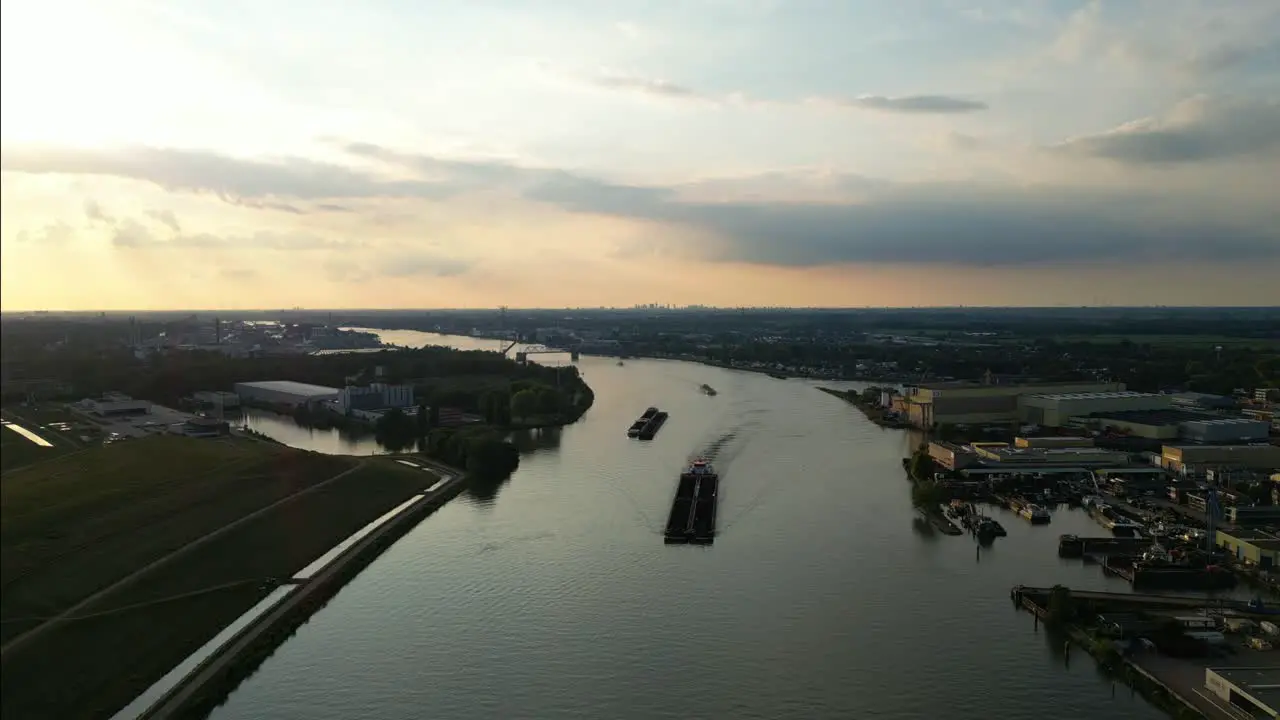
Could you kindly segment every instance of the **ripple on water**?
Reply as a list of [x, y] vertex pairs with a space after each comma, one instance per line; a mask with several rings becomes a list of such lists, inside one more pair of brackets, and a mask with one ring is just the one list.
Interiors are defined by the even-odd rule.
[[[673, 362], [584, 358], [581, 366], [596, 391], [596, 404], [582, 421], [564, 430], [559, 451], [530, 454], [490, 506], [451, 503], [405, 537], [340, 593], [213, 714], [217, 720], [399, 718], [768, 718], [878, 717], [1024, 720], [1087, 715], [1098, 720], [1159, 718], [1161, 714], [1121, 692], [1115, 700], [1087, 660], [1066, 669], [1026, 614], [1014, 613], [1007, 592], [1014, 583], [1108, 587], [1097, 568], [1059, 563], [1055, 550], [1057, 533], [1090, 528], [1087, 517], [1060, 512], [1048, 528], [1034, 528], [1012, 516], [999, 515], [1010, 534], [978, 557], [971, 539], [917, 535], [899, 459], [907, 443], [902, 433], [873, 427], [853, 408], [802, 383]], [[711, 548], [663, 546], [660, 534], [680, 466], [699, 452], [712, 454], [724, 475], [720, 538]], [[651, 403], [672, 410], [672, 420], [650, 444], [628, 440], [622, 430]], [[721, 391], [712, 399], [696, 391], [704, 381]]]

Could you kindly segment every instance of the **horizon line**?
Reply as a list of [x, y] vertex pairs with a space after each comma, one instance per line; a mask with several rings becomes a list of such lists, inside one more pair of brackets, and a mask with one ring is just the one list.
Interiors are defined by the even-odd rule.
[[106, 315], [160, 313], [360, 313], [395, 313], [541, 311], [619, 311], [644, 312], [667, 311], [675, 312], [704, 311], [868, 311], [913, 310], [918, 311], [941, 310], [1050, 310], [1083, 309], [1091, 310], [1154, 309], [1189, 310], [1216, 309], [1263, 309], [1280, 308], [1280, 304], [1266, 305], [1062, 305], [980, 305], [851, 306], [749, 305], [730, 306], [694, 305], [649, 306], [537, 306], [519, 307], [507, 306], [408, 308], [242, 308], [102, 309], [0, 309], [0, 317], [20, 315], [78, 315], [87, 314]]

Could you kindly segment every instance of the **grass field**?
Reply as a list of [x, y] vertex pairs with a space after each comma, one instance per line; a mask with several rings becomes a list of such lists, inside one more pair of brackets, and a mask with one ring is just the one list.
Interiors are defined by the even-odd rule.
[[9, 428], [0, 428], [0, 472], [6, 472], [12, 469], [53, 458], [82, 448], [85, 444], [72, 433], [49, 427], [50, 423], [71, 422], [73, 418], [64, 408], [50, 406], [4, 408], [0, 415], [5, 421], [12, 422], [36, 434], [51, 443], [53, 447], [42, 447]]
[[[161, 436], [99, 447], [4, 474], [0, 482], [0, 616], [5, 644], [38, 627], [35, 635], [6, 650], [0, 661], [0, 715], [6, 718], [108, 717], [272, 589], [272, 581], [287, 578], [359, 528], [436, 480], [433, 475], [380, 458], [358, 465], [355, 458], [319, 455], [247, 440], [201, 440]], [[275, 502], [348, 471], [352, 472], [273, 508], [102, 595], [73, 613], [76, 619], [40, 626], [52, 617], [191, 542]]]

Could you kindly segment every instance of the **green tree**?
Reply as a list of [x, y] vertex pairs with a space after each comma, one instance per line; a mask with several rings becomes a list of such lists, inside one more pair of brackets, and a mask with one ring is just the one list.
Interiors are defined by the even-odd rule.
[[535, 390], [529, 389], [525, 389], [517, 392], [511, 397], [510, 406], [511, 415], [516, 418], [527, 418], [532, 416], [537, 413], [539, 402], [538, 394]]
[[931, 479], [935, 471], [935, 464], [928, 452], [927, 445], [922, 444], [912, 455], [909, 464], [909, 472], [912, 478], [919, 481]]
[[947, 498], [944, 488], [938, 483], [934, 481], [921, 481], [913, 484], [912, 489], [912, 501], [915, 506], [923, 508], [935, 508]]

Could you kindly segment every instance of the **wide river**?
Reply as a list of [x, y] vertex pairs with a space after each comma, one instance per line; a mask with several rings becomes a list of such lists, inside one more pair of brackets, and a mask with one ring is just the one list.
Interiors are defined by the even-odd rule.
[[[1128, 586], [1088, 566], [1055, 555], [1059, 533], [1103, 534], [1082, 512], [1060, 509], [1049, 526], [1035, 527], [1004, 511], [995, 511], [1010, 534], [979, 554], [972, 538], [932, 535], [914, 516], [900, 460], [909, 447], [908, 433], [872, 426], [855, 408], [814, 388], [818, 384], [680, 362], [584, 357], [578, 365], [597, 398], [587, 416], [524, 454], [519, 470], [503, 486], [463, 495], [420, 524], [348, 585], [274, 654], [213, 713], [215, 720], [590, 719], [845, 718], [1010, 720], [1085, 717], [1095, 720], [1165, 718], [1164, 714], [1104, 678], [1082, 652], [1069, 665], [1028, 614], [1014, 611], [1008, 592], [1017, 583], [1122, 590]], [[712, 547], [664, 546], [661, 534], [678, 473], [689, 457], [711, 457], [722, 475], [721, 533]], [[332, 452], [375, 453], [374, 442], [301, 431], [289, 421], [255, 414], [249, 424], [292, 444]], [[650, 404], [671, 411], [670, 420], [652, 443], [627, 439], [625, 428]], [[498, 342], [389, 330], [383, 339], [394, 344], [495, 348]], [[714, 398], [698, 392], [702, 382], [720, 391]], [[547, 364], [568, 363], [568, 357], [538, 356]]]

